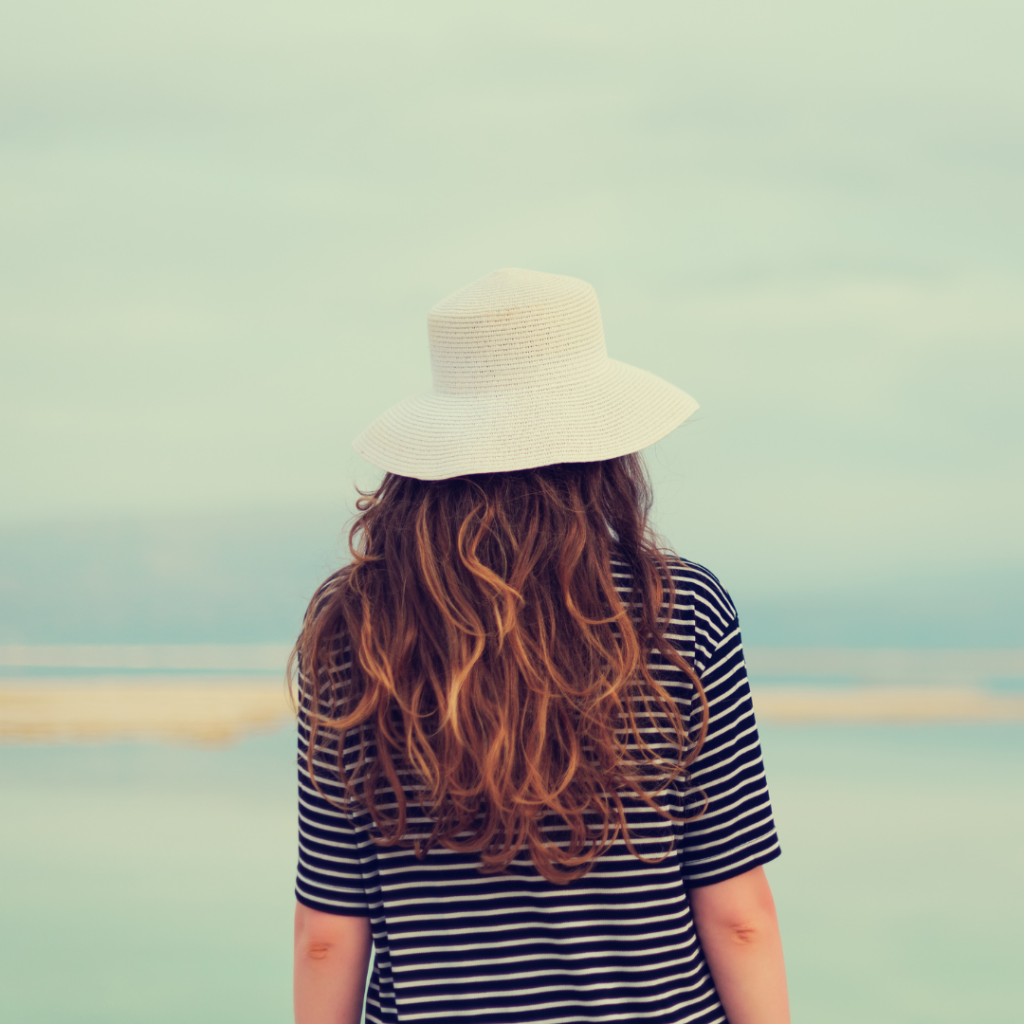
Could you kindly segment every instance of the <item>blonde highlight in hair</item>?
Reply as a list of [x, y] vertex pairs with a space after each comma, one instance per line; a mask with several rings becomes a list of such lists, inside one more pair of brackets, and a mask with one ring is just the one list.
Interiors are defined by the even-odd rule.
[[[352, 563], [328, 579], [312, 602], [294, 653], [299, 663], [300, 698], [310, 720], [309, 766], [321, 734], [337, 736], [338, 770], [347, 808], [364, 808], [372, 818], [375, 842], [384, 846], [413, 846], [420, 857], [432, 846], [478, 853], [484, 873], [503, 872], [524, 846], [541, 875], [560, 884], [582, 876], [620, 835], [638, 857], [626, 821], [626, 803], [636, 799], [669, 819], [657, 798], [686, 772], [706, 732], [707, 706], [698, 677], [664, 635], [676, 595], [667, 557], [647, 527], [651, 492], [638, 454], [607, 460], [429, 482], [388, 474], [376, 491], [362, 494], [350, 536]], [[650, 670], [651, 656], [686, 673], [704, 709], [699, 735], [689, 737], [677, 704]], [[624, 602], [613, 580], [612, 558], [630, 566], [632, 592]], [[430, 822], [429, 830], [410, 828], [410, 798]]]

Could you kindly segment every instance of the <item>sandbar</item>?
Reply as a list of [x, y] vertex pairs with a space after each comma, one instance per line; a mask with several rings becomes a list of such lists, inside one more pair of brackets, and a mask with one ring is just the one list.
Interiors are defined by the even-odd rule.
[[[151, 740], [177, 743], [226, 744], [250, 734], [273, 732], [294, 722], [294, 712], [283, 684], [261, 682], [181, 682], [144, 685], [39, 683], [0, 686], [0, 743], [71, 743]], [[755, 713], [760, 722], [787, 724], [861, 724], [1024, 721], [1024, 696], [991, 693], [983, 690], [939, 687], [855, 687], [834, 689], [772, 686], [754, 690]]]
[[104, 685], [70, 686], [0, 686], [0, 742], [62, 743], [131, 740], [150, 740], [218, 745], [232, 742], [248, 734], [273, 732], [295, 718], [283, 684], [192, 685], [184, 683], [171, 685], [131, 686]]
[[879, 686], [845, 687], [840, 688], [780, 687], [754, 688], [755, 713], [759, 721], [790, 724], [837, 723], [858, 723], [863, 724], [1024, 721], [1024, 695], [992, 693], [981, 689], [915, 686], [911, 687]]

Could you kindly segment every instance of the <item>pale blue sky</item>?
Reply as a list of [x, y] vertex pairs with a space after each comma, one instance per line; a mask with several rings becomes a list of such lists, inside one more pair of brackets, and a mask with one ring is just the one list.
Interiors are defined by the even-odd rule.
[[[100, 573], [111, 623], [118, 620], [116, 595], [159, 579], [157, 554], [110, 569], [116, 535], [195, 537], [215, 551], [218, 537], [259, 536], [237, 561], [304, 565], [287, 585], [299, 593], [331, 558], [353, 477], [373, 479], [348, 448], [352, 435], [389, 403], [428, 384], [424, 315], [432, 302], [498, 266], [520, 266], [586, 277], [599, 291], [611, 355], [662, 373], [703, 403], [697, 418], [651, 453], [661, 528], [678, 548], [717, 570], [770, 642], [772, 615], [857, 619], [877, 594], [924, 622], [960, 600], [970, 622], [1005, 618], [984, 643], [1023, 643], [1024, 246], [1024, 77], [1019, 56], [1024, 7], [1005, 2], [685, 3], [362, 4], [221, 0], [147, 4], [45, 0], [8, 12], [0, 36], [0, 540], [8, 550], [1, 597], [13, 637], [35, 636], [33, 621], [52, 621], [57, 551], [85, 594]], [[175, 599], [220, 590], [201, 559]], [[952, 622], [906, 640], [970, 646]]]

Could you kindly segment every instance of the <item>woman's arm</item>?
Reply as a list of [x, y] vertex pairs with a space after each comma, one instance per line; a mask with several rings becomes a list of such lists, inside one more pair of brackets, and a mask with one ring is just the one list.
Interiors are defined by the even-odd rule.
[[689, 895], [699, 937], [730, 1024], [789, 1024], [790, 1020], [782, 946], [773, 899], [763, 868], [758, 867], [720, 883], [691, 889]]
[[365, 917], [329, 914], [317, 911], [297, 902], [295, 916], [294, 969], [294, 1007], [296, 1024], [359, 1024], [362, 1015], [367, 969], [372, 943], [369, 919]]

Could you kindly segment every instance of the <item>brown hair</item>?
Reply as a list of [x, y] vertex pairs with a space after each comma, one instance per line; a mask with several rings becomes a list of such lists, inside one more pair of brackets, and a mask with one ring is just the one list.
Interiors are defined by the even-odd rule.
[[[520, 471], [425, 481], [388, 474], [376, 491], [361, 494], [349, 540], [353, 562], [325, 581], [310, 606], [297, 645], [300, 696], [310, 720], [309, 768], [320, 732], [335, 735], [345, 807], [363, 807], [374, 821], [374, 841], [385, 846], [413, 846], [420, 857], [431, 845], [480, 853], [483, 872], [502, 872], [525, 844], [538, 871], [559, 883], [583, 875], [620, 834], [637, 857], [625, 817], [624, 798], [636, 797], [666, 819], [674, 817], [656, 801], [695, 757], [706, 731], [707, 705], [697, 676], [664, 635], [675, 593], [667, 557], [649, 530], [650, 488], [641, 458], [630, 455], [603, 462], [555, 465]], [[677, 704], [647, 667], [653, 652], [688, 676], [705, 710], [699, 736], [689, 738]], [[624, 603], [612, 580], [612, 557], [629, 565], [633, 591]], [[407, 804], [411, 794], [433, 827], [410, 836]], [[564, 842], [550, 841], [544, 827], [553, 821]], [[358, 756], [352, 760], [350, 736], [358, 737]]]

